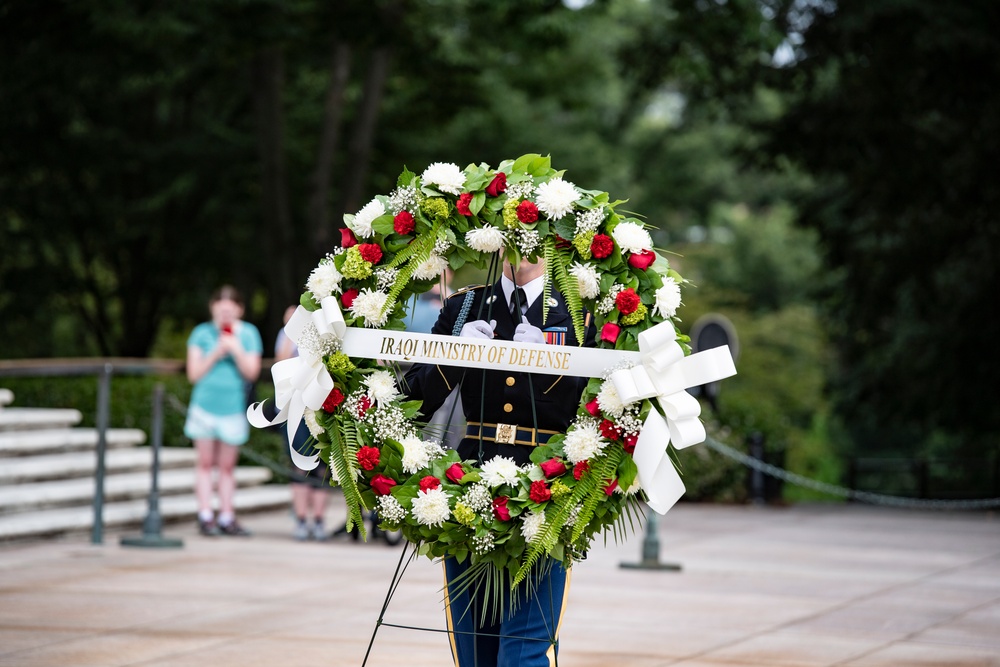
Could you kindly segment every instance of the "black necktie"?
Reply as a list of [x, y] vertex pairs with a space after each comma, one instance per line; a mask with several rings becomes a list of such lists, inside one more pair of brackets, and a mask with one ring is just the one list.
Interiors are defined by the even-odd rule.
[[516, 290], [511, 292], [510, 308], [510, 312], [515, 322], [520, 322], [522, 319], [522, 314], [521, 307], [526, 307], [527, 305], [526, 294], [523, 288], [517, 286]]

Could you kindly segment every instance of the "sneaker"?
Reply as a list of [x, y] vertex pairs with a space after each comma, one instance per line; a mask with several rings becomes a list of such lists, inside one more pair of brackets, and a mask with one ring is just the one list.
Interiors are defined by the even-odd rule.
[[328, 540], [328, 536], [325, 530], [324, 524], [321, 522], [315, 522], [313, 526], [311, 531], [311, 535], [312, 539], [319, 542], [324, 542]]
[[200, 534], [204, 536], [217, 536], [221, 533], [219, 527], [213, 519], [205, 520], [198, 518], [198, 526]]
[[247, 537], [251, 535], [251, 532], [245, 529], [235, 520], [225, 525], [219, 525], [218, 529], [222, 535], [232, 536]]
[[298, 541], [304, 541], [310, 538], [310, 531], [305, 521], [298, 521], [293, 532], [293, 538]]

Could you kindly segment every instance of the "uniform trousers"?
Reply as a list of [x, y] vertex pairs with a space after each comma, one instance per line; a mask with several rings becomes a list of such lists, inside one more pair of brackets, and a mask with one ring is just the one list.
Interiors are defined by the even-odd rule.
[[483, 619], [484, 594], [475, 586], [449, 585], [469, 568], [468, 561], [460, 564], [454, 557], [444, 560], [445, 578], [446, 612], [453, 656], [457, 667], [554, 667], [558, 648], [558, 633], [569, 587], [569, 575], [560, 561], [552, 561], [552, 566], [540, 577], [535, 577], [533, 594], [527, 596], [522, 589], [519, 602], [514, 610], [507, 604], [502, 615], [494, 614], [493, 608], [487, 608]]

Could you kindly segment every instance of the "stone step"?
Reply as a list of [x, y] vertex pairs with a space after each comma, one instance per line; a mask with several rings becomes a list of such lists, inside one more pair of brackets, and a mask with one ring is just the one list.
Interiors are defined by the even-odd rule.
[[[79, 477], [93, 477], [96, 469], [96, 456], [94, 452], [72, 452], [61, 454], [53, 454], [5, 459], [0, 466], [0, 486], [13, 484]], [[107, 475], [118, 473], [148, 470], [152, 462], [152, 451], [147, 447], [118, 449], [107, 450], [105, 458], [105, 470]], [[161, 470], [183, 467], [194, 467], [196, 452], [190, 448], [164, 447], [160, 453], [160, 464]]]
[[28, 407], [12, 408], [6, 407], [0, 410], [0, 431], [13, 431], [35, 429], [46, 429], [75, 426], [83, 419], [80, 411], [75, 409], [36, 408]]
[[[0, 516], [0, 542], [56, 535], [66, 533], [91, 530], [93, 525], [93, 509], [88, 507], [62, 508]], [[239, 489], [234, 496], [238, 514], [256, 511], [278, 509], [290, 506], [291, 496], [289, 485], [268, 485]], [[117, 527], [140, 526], [148, 513], [148, 503], [145, 499], [106, 504], [103, 513], [103, 521], [106, 528]], [[197, 504], [193, 494], [162, 497], [159, 504], [160, 515], [165, 520], [196, 520]]]
[[[91, 505], [94, 494], [94, 479], [88, 478], [29, 483], [0, 487], [0, 515], [75, 505]], [[147, 471], [106, 476], [104, 490], [105, 502], [122, 501], [148, 497], [151, 485], [151, 474]], [[194, 468], [162, 470], [158, 476], [158, 490], [161, 498], [182, 493], [194, 493]], [[271, 470], [261, 467], [240, 466], [235, 469], [237, 484], [241, 487], [256, 486], [268, 482], [272, 477]]]
[[[85, 450], [95, 450], [98, 440], [98, 429], [77, 427], [78, 428], [36, 429], [25, 431], [0, 431], [0, 458]], [[142, 444], [146, 441], [146, 433], [140, 429], [108, 429], [106, 433], [106, 444], [109, 449], [130, 447]]]
[[0, 409], [12, 403], [14, 399], [14, 395], [12, 391], [8, 389], [4, 388], [0, 388]]

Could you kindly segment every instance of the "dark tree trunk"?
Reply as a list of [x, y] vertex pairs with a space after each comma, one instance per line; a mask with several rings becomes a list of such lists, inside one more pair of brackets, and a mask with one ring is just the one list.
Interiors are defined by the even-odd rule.
[[325, 99], [323, 122], [315, 169], [312, 175], [310, 197], [307, 208], [307, 218], [312, 234], [313, 250], [318, 257], [330, 251], [331, 245], [331, 230], [329, 210], [329, 191], [334, 160], [339, 147], [340, 129], [344, 106], [344, 100], [350, 72], [351, 50], [347, 43], [334, 39], [331, 50], [330, 80]]

